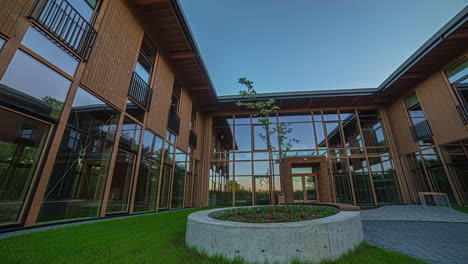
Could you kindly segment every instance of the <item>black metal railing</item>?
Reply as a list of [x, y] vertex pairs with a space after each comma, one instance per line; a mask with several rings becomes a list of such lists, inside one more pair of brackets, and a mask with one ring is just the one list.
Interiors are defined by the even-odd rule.
[[97, 33], [84, 17], [83, 18], [77, 10], [65, 0], [36, 0], [29, 14], [30, 17], [70, 49], [86, 61], [88, 59], [95, 41]]
[[458, 112], [464, 123], [464, 124], [468, 124], [468, 105], [464, 104], [461, 104], [456, 106]]
[[168, 129], [169, 129], [174, 133], [177, 135], [179, 134], [180, 123], [180, 119], [178, 115], [171, 111], [169, 112], [168, 123]]
[[147, 110], [149, 110], [150, 105], [153, 91], [151, 87], [135, 72], [133, 72], [132, 79], [130, 83], [129, 91], [128, 95], [133, 99], [139, 104]]
[[416, 124], [411, 127], [412, 134], [415, 141], [418, 141], [425, 138], [432, 136], [432, 131], [429, 124], [427, 120], [423, 120], [425, 121], [420, 121], [420, 122]]
[[197, 145], [197, 134], [191, 129], [190, 128], [189, 139], [189, 145], [194, 149], [196, 149]]

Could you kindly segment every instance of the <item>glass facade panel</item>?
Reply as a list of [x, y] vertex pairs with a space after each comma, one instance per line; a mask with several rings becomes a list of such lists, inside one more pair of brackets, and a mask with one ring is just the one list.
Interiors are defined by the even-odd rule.
[[[5, 73], [0, 83], [0, 100], [8, 102], [12, 102], [30, 111], [57, 119], [59, 118], [71, 84], [71, 81], [19, 49], [14, 56]], [[26, 71], [28, 74], [28, 78], [23, 78]]]
[[35, 120], [0, 108], [0, 118], [3, 124], [0, 134], [0, 224], [8, 222], [17, 222], [21, 221], [20, 216], [24, 203], [40, 161], [41, 154], [45, 146], [51, 126]]
[[[186, 162], [182, 162], [177, 162], [175, 163], [174, 172], [174, 178], [172, 186], [173, 186], [172, 192], [171, 207], [172, 209], [177, 208], [182, 208], [183, 206], [184, 191], [185, 183]], [[186, 158], [186, 154], [183, 154], [184, 158], [185, 161]]]
[[270, 204], [270, 173], [271, 175], [270, 168], [270, 161], [255, 161], [254, 164], [255, 187], [255, 205], [266, 205]]
[[141, 159], [139, 171], [138, 175], [137, 186], [135, 195], [134, 210], [135, 212], [139, 212], [154, 211], [156, 208], [156, 203], [158, 187], [158, 183], [160, 171], [160, 161], [154, 160], [144, 155]]
[[369, 205], [374, 204], [373, 194], [369, 176], [368, 172], [368, 168], [366, 160], [361, 158], [350, 158], [349, 160], [355, 195], [357, 204], [365, 205]]
[[125, 117], [123, 122], [122, 127], [121, 135], [119, 143], [120, 147], [121, 147], [134, 152], [138, 151], [138, 147], [140, 142], [140, 138], [141, 134], [142, 126], [138, 124], [134, 121], [131, 119], [127, 117]]
[[92, 217], [98, 217], [101, 207], [102, 198], [112, 149], [112, 144], [106, 140], [100, 139], [92, 135], [73, 129], [67, 127], [61, 142], [44, 198], [37, 222], [44, 222]]
[[370, 167], [372, 174], [374, 187], [378, 203], [401, 203], [401, 198], [399, 190], [398, 183], [395, 170], [391, 158], [385, 157], [378, 157], [376, 158], [369, 158]]
[[234, 183], [235, 199], [235, 206], [243, 206], [252, 205], [252, 190], [253, 192], [252, 183], [252, 162], [235, 162], [235, 179]]
[[6, 42], [4, 39], [0, 38], [0, 51], [1, 51], [3, 47]]
[[252, 151], [251, 138], [251, 126], [249, 125], [237, 125], [236, 123], [235, 130], [235, 143], [236, 151]]
[[32, 26], [30, 26], [23, 39], [21, 44], [25, 46], [62, 70], [71, 76], [74, 76], [79, 63], [79, 59], [71, 55], [63, 48], [55, 43], [51, 41], [51, 39], [44, 33]]
[[210, 201], [210, 205], [215, 206], [221, 205], [230, 206], [232, 205], [232, 195], [233, 188], [237, 188], [237, 184], [233, 180], [233, 162], [221, 162], [219, 163], [212, 163], [210, 171], [210, 182], [209, 191]]
[[336, 198], [337, 202], [342, 203], [353, 203], [352, 195], [351, 186], [349, 179], [348, 167], [345, 159], [331, 159], [331, 165], [335, 181]]
[[448, 145], [442, 146], [442, 152], [457, 189], [458, 189], [462, 200], [466, 206], [468, 203], [468, 157], [464, 149], [467, 147], [460, 143], [453, 145]]
[[132, 181], [136, 156], [133, 154], [120, 150], [119, 150], [116, 157], [115, 165], [113, 174], [111, 184], [108, 200], [107, 213], [120, 212], [127, 212], [128, 208]]
[[230, 116], [225, 117], [213, 117], [213, 129], [211, 147], [211, 152], [218, 152], [233, 151], [235, 148], [233, 144], [234, 136], [233, 118]]
[[111, 141], [114, 140], [120, 114], [117, 110], [95, 97], [85, 90], [81, 88], [79, 88], [75, 97], [70, 115], [68, 121], [68, 125], [74, 128]]
[[380, 116], [379, 112], [376, 110], [360, 110], [358, 111], [361, 124], [362, 131], [366, 147], [383, 146], [388, 146], [388, 143], [386, 139], [385, 132]]
[[165, 165], [161, 168], [163, 168], [161, 181], [161, 185], [159, 195], [159, 209], [167, 209], [169, 206], [169, 202], [170, 196], [169, 198], [170, 193], [170, 189], [172, 176], [172, 167], [170, 167], [166, 165]]

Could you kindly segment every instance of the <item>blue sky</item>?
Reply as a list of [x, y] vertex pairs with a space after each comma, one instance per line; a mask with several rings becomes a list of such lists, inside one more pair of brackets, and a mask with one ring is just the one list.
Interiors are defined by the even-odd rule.
[[387, 1], [365, 0], [188, 0], [180, 0], [187, 18], [218, 94], [223, 95], [237, 94], [240, 87], [237, 83], [237, 79], [244, 76], [253, 81], [258, 92], [273, 92], [322, 90], [356, 88], [376, 88], [399, 66], [439, 29], [466, 6], [466, 0], [395, 0]]

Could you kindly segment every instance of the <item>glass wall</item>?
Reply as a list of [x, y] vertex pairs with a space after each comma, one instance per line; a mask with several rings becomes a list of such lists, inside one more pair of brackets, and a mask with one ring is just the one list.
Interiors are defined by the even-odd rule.
[[468, 140], [461, 141], [441, 146], [441, 151], [443, 154], [444, 158], [453, 180], [455, 185], [455, 187], [460, 195], [462, 202], [465, 206], [468, 205]]
[[187, 154], [181, 150], [177, 149], [175, 162], [174, 169], [174, 174], [172, 186], [172, 190], [171, 209], [179, 208], [183, 208], [184, 190], [185, 180], [186, 166]]
[[146, 130], [144, 134], [142, 153], [137, 181], [134, 205], [134, 212], [143, 212], [156, 210], [156, 203], [159, 180], [161, 161], [161, 157], [163, 149], [163, 139], [157, 136], [150, 131]]
[[[108, 105], [84, 90], [80, 88], [74, 101], [71, 113], [58, 152], [37, 221], [42, 222], [65, 220], [90, 217], [98, 217], [100, 212], [104, 189], [117, 125], [120, 113]], [[90, 114], [91, 109], [93, 114]]]
[[[249, 115], [213, 116], [213, 129], [211, 147], [210, 204], [215, 205], [231, 203], [230, 197], [234, 196], [235, 205], [272, 204], [277, 202], [277, 193], [282, 191], [280, 165], [283, 156], [326, 156], [330, 174], [333, 179], [333, 199], [339, 202], [369, 205], [387, 203], [401, 203], [401, 195], [391, 152], [379, 111], [375, 109], [347, 109], [345, 110], [336, 110], [297, 112], [281, 112], [269, 117], [272, 124], [266, 128], [259, 124], [258, 117]], [[285, 141], [291, 142], [291, 147], [279, 146], [277, 133], [271, 136], [272, 148], [270, 153], [265, 142], [265, 131], [279, 126], [279, 122], [290, 131]], [[223, 179], [232, 176], [233, 182], [231, 189], [227, 188], [230, 182]], [[221, 190], [233, 191], [224, 196], [219, 194]], [[226, 168], [232, 168], [232, 172]]]
[[26, 199], [30, 190], [33, 179], [37, 173], [37, 169], [40, 163], [42, 152], [49, 136], [50, 125], [28, 117], [0, 108], [0, 118], [4, 126], [0, 131], [0, 224], [11, 222], [19, 222]]

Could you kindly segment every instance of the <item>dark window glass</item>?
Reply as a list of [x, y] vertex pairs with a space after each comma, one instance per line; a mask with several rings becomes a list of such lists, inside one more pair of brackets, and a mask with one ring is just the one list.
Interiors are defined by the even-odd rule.
[[346, 163], [346, 159], [331, 159], [331, 165], [334, 177], [335, 177], [335, 182], [336, 196], [337, 202], [342, 203], [353, 203], [352, 196], [350, 181], [349, 180], [348, 167]]
[[181, 96], [182, 86], [177, 80], [175, 80], [173, 86], [172, 96], [171, 98], [170, 111], [175, 114], [178, 114], [180, 97]]
[[330, 148], [334, 148], [336, 147], [338, 148], [343, 147], [343, 143], [341, 135], [341, 129], [340, 125], [338, 121], [328, 121], [325, 123], [326, 127], [328, 142]]
[[370, 168], [372, 173], [373, 182], [378, 203], [401, 203], [401, 197], [399, 191], [397, 178], [392, 159], [388, 157], [374, 157], [376, 158], [369, 157]]
[[[13, 103], [37, 113], [53, 117], [58, 119], [60, 115], [71, 84], [71, 81], [61, 75], [37, 60], [18, 49], [0, 83], [0, 99], [9, 102]], [[27, 72], [27, 78], [24, 77]]]
[[132, 100], [128, 99], [130, 100], [127, 101], [126, 112], [136, 119], [141, 122], [145, 121], [144, 120], [145, 113], [146, 111], [138, 105]]
[[219, 162], [217, 163], [211, 163], [209, 185], [209, 193], [210, 205], [219, 205], [232, 206], [232, 196], [233, 186], [235, 189], [236, 185], [233, 181], [233, 163], [225, 162]]
[[381, 121], [379, 113], [377, 110], [359, 110], [358, 112], [361, 123], [361, 127], [366, 147], [383, 146], [387, 146], [388, 144], [385, 136], [385, 132], [382, 121]]
[[155, 136], [153, 133], [147, 130], [145, 130], [143, 139], [142, 144], [142, 153], [145, 155], [151, 156], [152, 154], [153, 148], [153, 144]]
[[120, 113], [115, 109], [94, 96], [82, 88], [79, 88], [75, 97], [70, 115], [68, 121], [68, 125], [101, 138], [105, 138], [111, 141], [114, 140]]
[[355, 112], [352, 110], [350, 111], [341, 111], [340, 114], [343, 130], [345, 142], [345, 147], [363, 147], [362, 140]]
[[190, 124], [190, 128], [191, 130], [195, 130], [196, 121], [197, 113], [197, 109], [195, 105], [192, 105], [191, 118]]
[[4, 39], [0, 38], [0, 51], [1, 51], [3, 47], [6, 42]]
[[366, 160], [363, 158], [350, 158], [349, 161], [350, 165], [350, 169], [353, 181], [355, 195], [356, 199], [356, 203], [360, 205], [369, 205], [374, 204], [373, 193], [368, 172], [368, 168]]
[[187, 155], [180, 150], [178, 149], [177, 151], [183, 154], [177, 154], [177, 156], [180, 156], [179, 160], [183, 160], [183, 162], [177, 162], [175, 163], [174, 172], [174, 177], [172, 189], [172, 194], [171, 207], [172, 209], [177, 208], [182, 208], [183, 206], [184, 186], [185, 180], [186, 164], [185, 160], [186, 162]]
[[157, 197], [158, 183], [160, 171], [160, 165], [159, 161], [155, 161], [150, 157], [143, 155], [141, 159], [139, 171], [135, 196], [134, 211], [137, 212], [154, 211], [156, 208], [156, 201]]
[[74, 76], [80, 60], [73, 56], [63, 48], [55, 43], [52, 42], [49, 37], [46, 37], [46, 34], [40, 31], [31, 25], [23, 39], [21, 44], [27, 47], [33, 51], [71, 76]]
[[232, 151], [234, 150], [233, 143], [234, 129], [233, 125], [233, 120], [231, 116], [225, 117], [213, 117], [213, 125], [212, 123], [213, 130], [211, 146], [211, 152], [219, 152]]
[[460, 96], [463, 103], [467, 104], [468, 102], [468, 60], [464, 59], [463, 61], [457, 63], [446, 70], [446, 74], [448, 78], [449, 81], [458, 92], [459, 96]]
[[236, 151], [252, 151], [251, 138], [251, 126], [249, 125], [236, 125], [235, 130], [235, 143]]
[[136, 157], [135, 155], [121, 150], [119, 150], [116, 158], [114, 170], [112, 178], [108, 201], [107, 213], [120, 212], [127, 212], [129, 203], [131, 189], [131, 185]]
[[26, 117], [0, 108], [0, 119], [2, 120], [3, 126], [0, 132], [0, 223], [13, 222], [21, 222], [20, 215], [23, 205], [39, 163], [40, 157], [49, 134], [50, 126], [41, 122]]
[[146, 60], [144, 56], [140, 53], [139, 57], [138, 58], [137, 63], [135, 69], [135, 71], [148, 85], [150, 82], [152, 68], [152, 65]]
[[103, 193], [112, 149], [112, 145], [107, 141], [99, 139], [91, 135], [67, 127], [64, 133], [45, 194], [43, 203], [38, 218], [38, 222], [43, 222], [91, 217], [98, 217], [100, 212]]
[[448, 145], [442, 146], [442, 152], [447, 163], [450, 172], [453, 178], [455, 184], [458, 190], [460, 190], [461, 197], [464, 203], [464, 204], [468, 204], [468, 157], [462, 148], [462, 144], [457, 144], [455, 145]]
[[159, 195], [159, 209], [167, 209], [169, 205], [169, 201], [170, 197], [169, 198], [170, 192], [170, 187], [172, 183], [171, 181], [172, 177], [172, 167], [167, 166], [163, 164], [163, 167], [160, 190]]
[[142, 127], [134, 121], [131, 119], [127, 117], [125, 117], [122, 126], [121, 137], [119, 143], [120, 146], [126, 149], [133, 151], [138, 151], [138, 146], [139, 146]]

